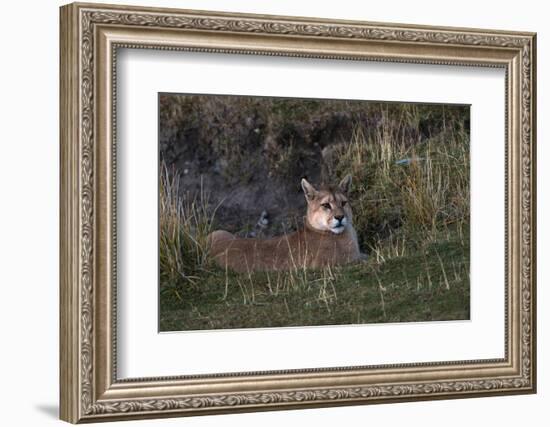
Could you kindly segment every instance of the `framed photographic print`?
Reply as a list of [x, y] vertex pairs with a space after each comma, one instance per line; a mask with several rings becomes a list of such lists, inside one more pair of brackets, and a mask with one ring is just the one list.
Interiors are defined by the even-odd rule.
[[535, 252], [535, 33], [451, 28], [74, 3], [61, 8], [61, 418], [72, 423], [82, 422], [528, 393], [536, 391]]

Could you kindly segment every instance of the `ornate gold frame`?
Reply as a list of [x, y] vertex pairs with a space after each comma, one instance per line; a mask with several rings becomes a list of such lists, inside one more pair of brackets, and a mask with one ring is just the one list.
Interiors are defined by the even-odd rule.
[[[375, 403], [535, 392], [536, 377], [535, 304], [535, 175], [535, 33], [432, 27], [274, 16], [250, 15], [91, 4], [73, 4], [61, 7], [61, 34], [60, 133], [61, 137], [60, 346], [61, 418], [72, 423], [134, 418], [144, 418], [337, 405]], [[308, 57], [501, 67], [506, 70], [506, 200], [506, 357], [502, 359], [369, 367], [355, 367], [166, 378], [116, 380], [116, 287], [115, 184], [115, 160], [114, 153], [116, 58], [117, 47], [145, 48]]]

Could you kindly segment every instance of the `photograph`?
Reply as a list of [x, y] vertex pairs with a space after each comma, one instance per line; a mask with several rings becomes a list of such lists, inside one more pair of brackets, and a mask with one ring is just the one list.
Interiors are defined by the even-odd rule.
[[159, 331], [179, 331], [470, 320], [470, 105], [434, 104], [361, 100], [176, 93], [158, 93], [159, 137]]
[[[58, 260], [45, 262], [59, 277], [57, 301], [39, 306], [57, 312], [54, 335], [45, 341], [59, 340], [58, 350], [34, 364], [57, 376], [51, 384], [60, 419], [72, 423], [120, 421], [218, 415], [274, 419], [285, 412], [315, 414], [316, 408], [392, 404], [378, 419], [436, 400], [434, 419], [474, 424], [469, 398], [536, 394], [538, 389], [539, 311], [537, 247], [545, 242], [537, 228], [537, 189], [542, 171], [537, 171], [537, 118], [546, 116], [537, 109], [537, 78], [542, 18], [523, 20], [516, 10], [494, 14], [494, 7], [458, 8], [452, 16], [418, 4], [399, 17], [394, 6], [384, 12], [338, 6], [332, 11], [292, 2], [293, 7], [196, 7], [78, 3], [63, 5], [48, 18], [47, 12], [31, 14], [59, 29], [51, 49], [32, 49], [59, 72], [59, 84], [42, 84], [60, 105], [58, 121], [51, 117], [51, 105], [38, 115], [39, 151], [50, 126], [60, 137], [54, 160], [42, 155], [5, 156], [30, 182], [34, 191], [25, 191], [16, 178], [10, 188], [28, 203], [13, 204], [35, 224], [42, 196], [59, 202], [58, 209], [39, 209], [58, 218], [55, 226], [40, 226], [40, 230], [57, 233]], [[35, 191], [46, 179], [30, 179], [28, 170], [54, 171], [58, 163], [58, 199], [49, 191]], [[501, 411], [491, 398], [484, 405], [506, 422], [522, 411]], [[536, 396], [520, 396], [533, 401], [530, 420], [539, 419], [542, 406]], [[20, 298], [10, 298], [12, 319], [21, 319]], [[30, 246], [19, 228], [7, 221], [21, 245]], [[39, 400], [35, 413], [54, 412], [48, 401]], [[11, 148], [18, 145], [23, 126], [16, 126]], [[29, 268], [22, 265], [15, 269], [15, 284]], [[453, 407], [446, 399], [458, 399], [457, 416], [448, 416]], [[11, 412], [30, 414], [22, 405]], [[53, 255], [52, 246], [36, 253]], [[12, 85], [19, 100], [21, 85]]]

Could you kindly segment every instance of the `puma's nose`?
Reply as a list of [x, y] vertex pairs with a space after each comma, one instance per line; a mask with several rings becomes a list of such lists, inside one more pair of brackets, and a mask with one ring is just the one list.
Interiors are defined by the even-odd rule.
[[341, 222], [344, 217], [344, 215], [338, 215], [336, 216], [335, 214], [334, 218], [340, 222]]

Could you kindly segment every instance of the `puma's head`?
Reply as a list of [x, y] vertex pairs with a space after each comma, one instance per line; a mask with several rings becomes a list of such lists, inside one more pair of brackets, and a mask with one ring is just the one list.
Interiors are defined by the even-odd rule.
[[329, 231], [336, 234], [342, 233], [346, 228], [352, 226], [352, 211], [347, 197], [351, 182], [351, 176], [347, 175], [339, 184], [336, 188], [327, 187], [318, 190], [305, 179], [302, 179], [301, 184], [308, 204], [307, 211], [307, 220], [310, 226], [315, 229], [321, 231]]

